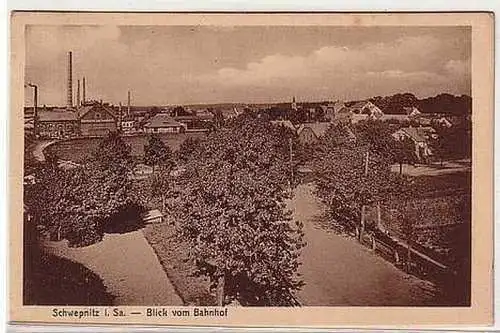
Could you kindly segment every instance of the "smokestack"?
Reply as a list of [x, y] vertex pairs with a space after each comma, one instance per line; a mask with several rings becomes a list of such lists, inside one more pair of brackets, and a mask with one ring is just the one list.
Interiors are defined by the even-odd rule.
[[80, 102], [80, 81], [78, 78], [77, 83], [77, 95], [76, 105], [77, 109], [79, 107], [81, 103]]
[[82, 105], [85, 104], [86, 100], [86, 84], [85, 77], [83, 77], [83, 84], [82, 82], [83, 88], [82, 86], [83, 90], [82, 101]]
[[72, 85], [72, 53], [70, 50], [68, 53], [67, 76], [67, 107], [70, 108], [73, 106], [73, 102]]
[[131, 95], [129, 90], [128, 92], [127, 107], [127, 116], [130, 116], [130, 111], [131, 99]]

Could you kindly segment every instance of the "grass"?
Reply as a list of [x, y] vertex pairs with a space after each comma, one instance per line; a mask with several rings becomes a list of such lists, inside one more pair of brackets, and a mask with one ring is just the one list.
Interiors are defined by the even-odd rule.
[[208, 279], [204, 277], [196, 275], [196, 268], [193, 262], [189, 259], [188, 252], [189, 246], [177, 237], [174, 226], [164, 222], [165, 223], [149, 224], [143, 229], [144, 235], [156, 253], [160, 262], [179, 295], [182, 299], [185, 305], [210, 306], [216, 305], [216, 300], [215, 296], [209, 292], [210, 288], [210, 283]]
[[[405, 236], [402, 229], [401, 212], [412, 221], [414, 228], [413, 237], [415, 242], [434, 252], [439, 259], [454, 266], [459, 264], [467, 255], [470, 245], [468, 240], [471, 226], [471, 172], [466, 172], [434, 176], [422, 176], [414, 178], [416, 187], [422, 190], [411, 200], [405, 201], [396, 197], [389, 200], [381, 208], [381, 221], [386, 228], [403, 240]], [[370, 219], [374, 220], [375, 214], [371, 213]]]
[[[58, 157], [64, 160], [70, 160], [76, 163], [83, 163], [90, 155], [92, 151], [96, 149], [101, 139], [102, 138], [77, 138], [72, 140], [61, 141], [47, 148], [51, 153], [55, 153]], [[144, 153], [144, 146], [147, 142], [148, 138], [146, 134], [131, 136], [124, 136], [123, 139], [131, 148], [131, 155], [137, 158], [142, 157]], [[160, 139], [173, 150], [177, 150], [182, 142], [188, 137], [202, 137], [206, 135], [206, 133], [187, 133], [183, 134], [159, 134]]]

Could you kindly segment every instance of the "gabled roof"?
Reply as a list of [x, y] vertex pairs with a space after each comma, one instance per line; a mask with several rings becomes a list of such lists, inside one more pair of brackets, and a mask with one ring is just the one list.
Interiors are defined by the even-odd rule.
[[331, 124], [330, 122], [314, 122], [316, 123], [311, 123], [301, 124], [298, 129], [297, 132], [298, 136], [305, 128], [310, 128], [317, 138], [318, 138], [324, 135]]
[[158, 114], [153, 117], [149, 119], [149, 120], [144, 126], [144, 127], [153, 128], [176, 127], [185, 127], [185, 125], [175, 120], [168, 115], [164, 114]]
[[41, 110], [38, 113], [38, 120], [41, 121], [75, 121], [79, 118], [78, 117], [77, 113], [70, 109], [54, 109], [53, 111], [49, 111]]
[[93, 110], [97, 108], [101, 111], [102, 110], [108, 113], [114, 118], [116, 118], [116, 116], [114, 112], [110, 107], [100, 104], [95, 103], [97, 104], [87, 105], [81, 106], [78, 110], [78, 114], [79, 118], [83, 118], [86, 114]]
[[350, 106], [350, 109], [354, 111], [355, 110], [360, 110], [366, 106], [372, 103], [368, 101], [359, 101]]
[[417, 115], [421, 114], [420, 110], [418, 108], [414, 107], [403, 107], [403, 109], [406, 115]]
[[406, 127], [399, 129], [404, 132], [412, 139], [417, 142], [426, 142], [429, 135], [436, 133], [436, 131], [431, 127]]
[[384, 113], [377, 106], [369, 101], [359, 101], [361, 102], [357, 102], [349, 107], [349, 108], [352, 113], [360, 114], [361, 112], [364, 108], [368, 108], [370, 111], [370, 115], [373, 116], [381, 115]]

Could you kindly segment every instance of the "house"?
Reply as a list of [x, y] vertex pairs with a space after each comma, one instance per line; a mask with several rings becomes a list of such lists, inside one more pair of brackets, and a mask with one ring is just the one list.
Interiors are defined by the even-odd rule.
[[411, 118], [419, 117], [422, 113], [421, 112], [418, 108], [414, 107], [403, 107], [404, 113], [406, 115]]
[[382, 118], [384, 114], [378, 107], [369, 101], [359, 101], [350, 106], [346, 106], [343, 102], [339, 102], [335, 104], [335, 121], [340, 122], [354, 124], [364, 120], [372, 119], [377, 120]]
[[144, 126], [144, 131], [147, 133], [184, 133], [187, 128], [186, 124], [177, 121], [168, 115], [166, 114], [159, 113], [148, 120]]
[[66, 138], [78, 136], [80, 133], [78, 113], [76, 111], [69, 109], [53, 109], [52, 111], [42, 110], [38, 111], [36, 126], [36, 132], [40, 137], [55, 138]]
[[297, 133], [299, 137], [299, 141], [305, 144], [311, 144], [315, 143], [322, 137], [323, 137], [327, 130], [331, 124], [330, 122], [317, 122], [315, 123], [307, 123], [301, 124], [297, 130]]
[[452, 122], [450, 121], [446, 118], [444, 117], [442, 117], [437, 119], [433, 122], [439, 126], [449, 128], [453, 126]]
[[231, 107], [233, 108], [222, 108], [213, 111], [214, 116], [218, 113], [220, 112], [221, 116], [222, 114], [223, 119], [229, 119], [236, 118], [240, 113], [236, 107]]
[[118, 120], [116, 115], [110, 107], [101, 103], [96, 102], [91, 104], [80, 107], [77, 111], [80, 125], [80, 133], [84, 136], [104, 136], [111, 132], [117, 131]]
[[431, 127], [404, 127], [391, 134], [395, 139], [401, 141], [407, 138], [413, 142], [415, 146], [415, 153], [418, 159], [425, 159], [432, 155], [432, 151], [429, 145], [431, 141], [438, 138], [436, 131]]
[[189, 115], [176, 116], [172, 117], [175, 121], [186, 125], [186, 129], [198, 129], [209, 128], [213, 121], [214, 116], [211, 114], [206, 114], [202, 112], [196, 112], [195, 114]]
[[374, 119], [378, 119], [383, 116], [384, 113], [383, 113], [381, 109], [376, 106], [376, 105], [369, 101], [361, 101], [355, 103], [349, 107], [349, 109], [353, 114], [368, 115], [368, 117]]
[[410, 117], [408, 115], [404, 114], [383, 114], [379, 119], [379, 120], [392, 123], [401, 123], [408, 122], [410, 121]]
[[344, 109], [346, 106], [344, 102], [337, 100], [336, 102], [330, 103], [326, 105], [322, 105], [320, 106], [323, 112], [326, 119], [330, 121], [336, 120], [336, 116], [340, 110]]

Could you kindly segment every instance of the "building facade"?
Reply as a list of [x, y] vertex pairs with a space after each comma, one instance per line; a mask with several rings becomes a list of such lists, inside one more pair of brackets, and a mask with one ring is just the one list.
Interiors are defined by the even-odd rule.
[[55, 109], [51, 111], [38, 111], [38, 118], [36, 124], [36, 132], [38, 136], [49, 138], [68, 138], [80, 135], [78, 116], [76, 112], [64, 109]]
[[144, 126], [144, 132], [149, 133], [184, 133], [187, 129], [186, 124], [178, 122], [168, 115], [160, 113], [149, 119], [147, 123]]
[[36, 132], [39, 137], [51, 138], [58, 139], [82, 136], [104, 136], [113, 131], [117, 131], [117, 119], [112, 110], [101, 103], [97, 102], [85, 105], [78, 108], [54, 109], [50, 111], [45, 110], [41, 110], [38, 114], [36, 125]]
[[79, 111], [80, 129], [81, 135], [86, 136], [105, 136], [109, 133], [117, 130], [117, 118], [111, 109], [99, 103], [95, 103], [95, 104], [82, 107]]

